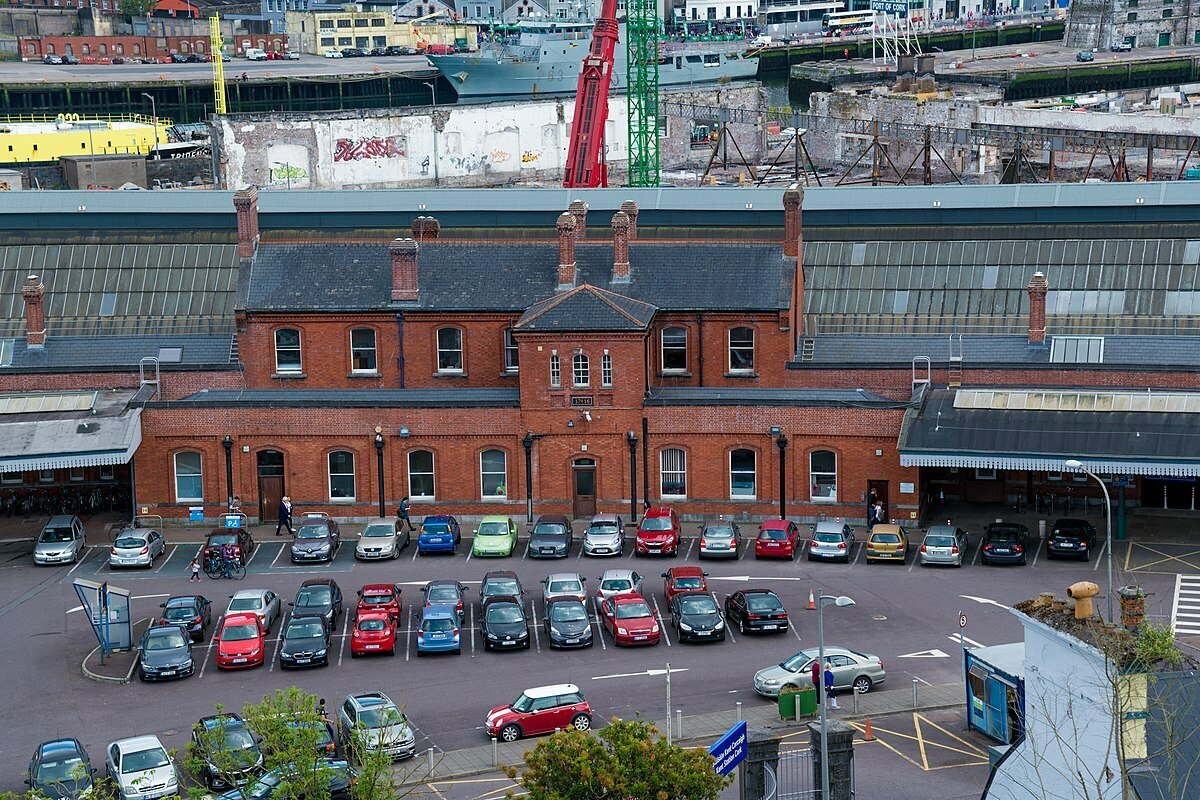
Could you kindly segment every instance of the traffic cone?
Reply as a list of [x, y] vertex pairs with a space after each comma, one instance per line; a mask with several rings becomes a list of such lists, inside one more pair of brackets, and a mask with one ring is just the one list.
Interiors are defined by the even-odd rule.
[[813, 591], [810, 588], [810, 592], [807, 605], [807, 610], [816, 610], [815, 596]]
[[868, 742], [875, 741], [872, 725], [870, 719], [866, 717], [863, 733], [863, 740]]

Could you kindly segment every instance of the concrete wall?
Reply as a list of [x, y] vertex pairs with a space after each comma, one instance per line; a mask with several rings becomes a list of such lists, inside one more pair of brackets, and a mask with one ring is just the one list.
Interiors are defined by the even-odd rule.
[[[1127, 0], [1072, 0], [1065, 36], [1066, 45], [1073, 48], [1107, 50], [1114, 42], [1129, 41], [1139, 48], [1164, 46], [1178, 47], [1197, 43], [1196, 32], [1200, 24], [1200, 5], [1192, 3], [1176, 3], [1171, 0], [1138, 0], [1132, 3]], [[1159, 44], [1164, 33], [1167, 38], [1166, 44]]]

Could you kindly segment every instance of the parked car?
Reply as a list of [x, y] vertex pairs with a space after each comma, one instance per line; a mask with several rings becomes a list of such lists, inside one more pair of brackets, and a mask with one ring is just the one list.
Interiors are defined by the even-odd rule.
[[809, 527], [812, 534], [808, 547], [807, 559], [811, 561], [818, 560], [838, 560], [849, 563], [852, 558], [855, 541], [855, 533], [851, 526], [841, 521], [833, 521], [825, 520]]
[[531, 638], [523, 603], [515, 596], [491, 596], [484, 600], [481, 611], [481, 627], [485, 650], [499, 649], [530, 648]]
[[898, 561], [902, 564], [906, 563], [909, 538], [907, 531], [902, 526], [891, 524], [876, 524], [868, 534], [865, 546], [867, 563], [878, 561]]
[[344, 57], [342, 52], [339, 50], [331, 48], [327, 48], [323, 53], [323, 57], [329, 59], [340, 59]]
[[171, 54], [170, 59], [171, 63], [181, 64], [188, 63], [189, 59], [187, 55], [175, 53], [176, 54]]
[[798, 527], [794, 522], [784, 519], [766, 519], [760, 525], [758, 535], [755, 542], [755, 558], [777, 558], [794, 559], [800, 552], [802, 548]]
[[634, 552], [635, 556], [664, 554], [673, 557], [677, 556], [681, 538], [681, 524], [677, 515], [672, 507], [651, 507], [645, 512], [636, 532]]
[[577, 573], [553, 573], [540, 581], [543, 588], [542, 600], [546, 602], [558, 597], [576, 597], [581, 599], [585, 598], [587, 593], [585, 587], [586, 579]]
[[[290, 800], [312, 800], [301, 794], [297, 794], [296, 781], [289, 776], [290, 767], [279, 767], [259, 776], [247, 789], [245, 798], [238, 789], [232, 789], [219, 796], [219, 800], [274, 800], [277, 794]], [[316, 768], [302, 776], [306, 782], [311, 776], [319, 777], [324, 785], [318, 800], [352, 800], [357, 771], [346, 760], [327, 759], [312, 766]]]
[[571, 727], [579, 731], [587, 731], [591, 726], [592, 709], [582, 695], [578, 686], [571, 684], [562, 684], [527, 689], [511, 703], [491, 709], [486, 716], [485, 727], [488, 736], [512, 743], [523, 737], [546, 734]]
[[77, 57], [71, 54], [67, 54], [62, 56], [62, 63], [65, 65], [81, 65], [81, 60]]
[[110, 63], [114, 65], [121, 65], [126, 63], [125, 59], [120, 57], [112, 58]]
[[412, 47], [394, 46], [388, 46], [385, 50], [385, 56], [417, 55], [418, 53], [417, 49]]
[[674, 567], [660, 574], [664, 580], [664, 593], [666, 601], [670, 603], [676, 594], [684, 592], [703, 591], [707, 592], [708, 588], [706, 580], [708, 573], [702, 571], [699, 567], [692, 566]]
[[338, 727], [340, 740], [344, 751], [352, 753], [351, 742], [355, 743], [357, 747], [368, 750], [382, 750], [396, 760], [415, 755], [415, 735], [407, 718], [384, 692], [365, 692], [347, 696], [338, 713]]
[[281, 641], [279, 650], [280, 668], [328, 665], [331, 642], [330, 627], [326, 618], [318, 614], [292, 615], [281, 630]]
[[[827, 645], [824, 649], [825, 657], [834, 676], [834, 688], [840, 691], [853, 689], [857, 693], [865, 693], [886, 680], [886, 673], [878, 656], [861, 653], [847, 648]], [[782, 663], [759, 670], [753, 680], [755, 691], [762, 696], [776, 698], [783, 686], [803, 687], [811, 684], [811, 672], [813, 663], [818, 657], [818, 648], [812, 647], [801, 651]]]
[[395, 656], [397, 628], [397, 617], [387, 611], [360, 611], [355, 620], [350, 649], [352, 658], [367, 654], [386, 653], [390, 656]]
[[342, 57], [347, 58], [363, 57], [367, 54], [362, 49], [356, 48], [343, 48], [341, 51]]
[[1084, 50], [1077, 53], [1076, 58], [1077, 62], [1090, 62], [1094, 61], [1094, 54], [1090, 51]]
[[699, 538], [699, 559], [716, 558], [737, 559], [739, 555], [740, 537], [740, 527], [721, 518], [714, 522], [707, 522], [702, 525]]
[[267, 631], [258, 617], [252, 613], [226, 614], [223, 620], [221, 628], [215, 639], [217, 643], [216, 654], [216, 662], [219, 669], [232, 669], [247, 668], [262, 665], [265, 661], [266, 637]]
[[1092, 524], [1084, 520], [1063, 518], [1055, 522], [1046, 543], [1046, 555], [1048, 559], [1057, 558], [1076, 558], [1086, 561], [1090, 560], [1090, 555], [1094, 550], [1097, 540], [1097, 532]]
[[1120, 41], [1112, 42], [1111, 49], [1112, 52], [1129, 52], [1133, 49], [1133, 45], [1129, 41], [1124, 40]]
[[377, 518], [369, 521], [357, 540], [355, 550], [355, 558], [361, 560], [396, 559], [411, 541], [411, 536], [403, 522], [395, 519]]
[[191, 649], [191, 638], [187, 630], [180, 626], [172, 624], [148, 626], [137, 646], [139, 678], [145, 682], [189, 677], [196, 671]]
[[612, 636], [616, 645], [629, 645], [640, 644], [653, 645], [658, 643], [661, 633], [657, 618], [644, 598], [638, 595], [624, 594], [602, 600], [600, 607], [600, 618], [602, 623]]
[[40, 533], [34, 546], [33, 561], [38, 565], [75, 563], [82, 555], [86, 546], [86, 533], [82, 521], [76, 515], [57, 515], [51, 517]]
[[981, 545], [980, 561], [986, 565], [1008, 563], [1017, 563], [1024, 566], [1027, 562], [1028, 536], [1028, 527], [1017, 523], [994, 523], [987, 526]]
[[290, 728], [298, 730], [308, 728], [310, 733], [305, 734], [306, 738], [311, 738], [317, 756], [329, 760], [336, 760], [338, 756], [337, 736], [333, 725], [328, 718], [323, 718], [316, 720], [295, 719], [284, 723]]
[[43, 57], [42, 62], [43, 64], [52, 65], [62, 65], [63, 61], [61, 57], [57, 55], [47, 55]]
[[423, 607], [417, 629], [417, 652], [418, 658], [428, 652], [446, 652], [461, 653], [461, 614], [453, 604], [434, 604]]
[[582, 543], [582, 554], [589, 556], [622, 556], [624, 551], [624, 523], [619, 515], [609, 514], [598, 514], [593, 516], [584, 535]]
[[252, 556], [255, 546], [251, 533], [247, 530], [242, 528], [216, 528], [210, 532], [201, 551], [200, 557], [202, 565], [213, 557], [220, 557], [222, 549], [225, 545], [232, 545], [234, 550], [234, 559], [244, 567]]
[[461, 540], [461, 532], [458, 522], [455, 517], [447, 515], [434, 515], [425, 517], [421, 524], [417, 545], [419, 555], [438, 552], [447, 552], [453, 555], [457, 552], [457, 548]]
[[138, 566], [152, 568], [155, 560], [165, 552], [165, 540], [162, 534], [153, 529], [136, 528], [121, 531], [112, 545], [108, 562], [109, 569]]
[[495, 570], [486, 573], [481, 583], [480, 592], [480, 599], [483, 603], [490, 597], [504, 596], [521, 598], [524, 592], [519, 580], [515, 573], [507, 570], [503, 571]]
[[725, 599], [725, 617], [729, 624], [738, 626], [738, 633], [755, 632], [786, 632], [789, 624], [788, 615], [782, 603], [773, 591], [766, 589], [745, 589], [734, 592]]
[[640, 596], [642, 595], [644, 577], [635, 571], [626, 569], [611, 569], [606, 571], [599, 577], [596, 599], [598, 605], [605, 599], [628, 594]]
[[324, 513], [308, 513], [303, 518], [294, 535], [289, 554], [293, 563], [315, 562], [333, 562], [340, 545], [340, 530], [337, 522]]
[[402, 608], [402, 590], [398, 585], [389, 583], [365, 584], [357, 593], [358, 600], [355, 612], [356, 616], [365, 612], [378, 611], [389, 614], [396, 620], [400, 619]]
[[370, 49], [366, 54], [372, 57], [380, 57], [386, 55], [386, 47], [376, 47]]
[[518, 539], [517, 525], [510, 517], [499, 515], [490, 515], [483, 518], [474, 532], [474, 537], [472, 545], [472, 555], [479, 557], [492, 556], [511, 556], [515, 551]]
[[172, 760], [156, 735], [146, 735], [119, 740], [109, 745], [106, 752], [106, 774], [122, 800], [146, 800], [151, 797], [174, 797], [180, 794], [179, 778]]
[[194, 641], [203, 641], [212, 622], [211, 602], [202, 595], [173, 596], [159, 606], [162, 610], [155, 625], [176, 625], [184, 628]]
[[336, 629], [338, 620], [344, 610], [343, 596], [335, 580], [327, 578], [314, 578], [303, 581], [295, 599], [291, 604], [294, 614], [298, 616], [314, 615], [323, 617], [331, 630]]
[[282, 52], [281, 57], [284, 60], [294, 60], [292, 61], [300, 60], [300, 56], [297, 52], [288, 50]]
[[545, 604], [544, 617], [544, 625], [548, 643], [551, 648], [591, 647], [594, 643], [593, 631], [584, 600], [577, 597], [560, 596], [549, 599]]
[[706, 592], [683, 592], [675, 595], [669, 605], [672, 624], [676, 628], [678, 641], [725, 641], [725, 622], [718, 605], [711, 595]]
[[95, 770], [91, 765], [90, 759], [82, 744], [75, 738], [65, 738], [46, 741], [39, 745], [29, 763], [26, 785], [36, 794], [49, 800], [77, 800], [92, 793]]
[[968, 548], [968, 534], [955, 525], [932, 525], [927, 531], [918, 552], [919, 562], [922, 566], [934, 564], [947, 564], [961, 568]]
[[225, 713], [201, 718], [193, 728], [192, 740], [196, 754], [203, 761], [202, 780], [209, 789], [219, 789], [242, 783], [263, 767], [263, 755], [257, 740], [243, 719], [238, 714]]
[[273, 591], [257, 589], [238, 590], [230, 597], [230, 601], [227, 607], [226, 615], [237, 613], [252, 613], [256, 615], [262, 624], [265, 630], [270, 631], [274, 623], [281, 616], [282, 604], [279, 598]]
[[542, 515], [533, 526], [527, 546], [527, 553], [530, 558], [567, 558], [573, 539], [573, 533], [571, 521], [563, 515]]
[[460, 624], [464, 616], [464, 599], [466, 587], [457, 581], [447, 580], [436, 580], [428, 582], [421, 590], [424, 596], [423, 606], [428, 607], [434, 605], [450, 605], [455, 608]]

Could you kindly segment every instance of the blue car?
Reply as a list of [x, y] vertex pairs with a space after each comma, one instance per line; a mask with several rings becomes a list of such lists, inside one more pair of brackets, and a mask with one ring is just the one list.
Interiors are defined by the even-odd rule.
[[456, 553], [457, 547], [461, 541], [461, 534], [458, 522], [453, 516], [446, 515], [426, 516], [422, 523], [421, 530], [418, 540], [418, 555], [424, 555], [430, 553], [441, 552]]
[[461, 640], [458, 616], [455, 606], [444, 604], [423, 607], [417, 630], [417, 655], [420, 656], [428, 652], [446, 652], [461, 653]]

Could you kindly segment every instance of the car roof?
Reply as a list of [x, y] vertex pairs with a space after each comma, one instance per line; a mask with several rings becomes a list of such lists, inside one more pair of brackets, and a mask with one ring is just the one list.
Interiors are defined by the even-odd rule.
[[1007, 522], [997, 522], [986, 526], [987, 533], [993, 533], [1008, 534], [1020, 532], [1027, 532], [1028, 528], [1023, 524]]
[[511, 522], [510, 517], [503, 515], [486, 515], [480, 520], [481, 524], [487, 522], [500, 522], [507, 523]]
[[789, 520], [778, 518], [770, 518], [763, 521], [760, 526], [760, 529], [781, 529], [779, 530], [787, 529], [792, 524]]
[[737, 524], [731, 520], [722, 519], [713, 521], [714, 520], [705, 521], [702, 525], [702, 529], [715, 528], [727, 528], [732, 529]]
[[601, 577], [601, 580], [627, 579], [632, 581], [634, 571], [630, 569], [621, 569], [616, 568], [605, 570]]
[[870, 532], [872, 536], [879, 533], [896, 534], [900, 534], [904, 532], [902, 526], [894, 524], [887, 524], [881, 523], [875, 525]]
[[608, 599], [615, 604], [626, 604], [634, 602], [639, 602], [646, 603], [647, 601], [639, 594], [622, 594]]
[[365, 692], [348, 695], [346, 699], [361, 708], [387, 706], [388, 705], [394, 706], [395, 705], [387, 695], [380, 691], [376, 692]]
[[447, 585], [451, 586], [458, 590], [461, 590], [462, 586], [459, 581], [451, 579], [436, 579], [428, 582], [425, 588], [427, 589], [431, 587]]
[[289, 616], [287, 623], [289, 626], [294, 623], [306, 622], [319, 622], [324, 623], [325, 619], [323, 616], [316, 614], [301, 614]]
[[182, 632], [186, 634], [186, 632], [180, 624], [172, 623], [163, 623], [165, 624], [152, 625], [147, 628], [143, 635], [148, 635], [158, 633], [165, 633], [169, 632], [178, 633]]
[[743, 595], [766, 594], [772, 595], [778, 599], [778, 595], [772, 589], [764, 588], [751, 588], [739, 590]]
[[673, 508], [668, 506], [655, 506], [646, 510], [642, 518], [669, 516], [674, 513]]
[[[862, 654], [844, 647], [825, 645], [824, 652], [826, 656], [831, 654], [842, 655], [849, 655], [862, 656]], [[802, 655], [808, 658], [816, 658], [820, 652], [819, 648], [814, 647], [812, 648], [806, 648], [800, 651], [797, 655]]]
[[153, 529], [147, 528], [132, 528], [119, 531], [116, 538], [130, 537], [145, 538], [149, 533], [153, 532]]
[[262, 589], [244, 589], [242, 590], [238, 590], [232, 595], [231, 599], [241, 599], [254, 598], [259, 599], [268, 590]]
[[927, 530], [927, 535], [953, 535], [955, 531], [959, 530], [957, 526], [948, 524], [946, 525], [936, 525], [930, 526]]
[[44, 756], [58, 753], [65, 754], [69, 752], [73, 752], [84, 753], [83, 747], [77, 739], [71, 738], [66, 738], [46, 741], [40, 744], [37, 751]]
[[506, 577], [517, 579], [516, 573], [510, 570], [492, 570], [485, 573], [483, 580], [486, 581], [491, 578]]
[[691, 597], [701, 597], [709, 600], [715, 602], [710, 594], [706, 592], [698, 590], [689, 590], [691, 591], [680, 592], [675, 595], [675, 599]]
[[[423, 607], [422, 612], [422, 617], [438, 619], [443, 618], [450, 618], [457, 615], [457, 611], [456, 607], [448, 604], [442, 604], [438, 603]], [[374, 612], [381, 615], [385, 612]]]
[[327, 586], [331, 587], [336, 585], [336, 581], [331, 578], [311, 578], [302, 582], [301, 589], [317, 586]]
[[677, 567], [673, 567], [668, 570], [668, 575], [673, 578], [684, 577], [703, 577], [703, 571], [700, 567], [694, 566], [681, 566]]
[[552, 573], [547, 576], [547, 581], [574, 579], [584, 583], [586, 580], [580, 573], [574, 572], [561, 572], [557, 573]]
[[55, 515], [48, 520], [45, 526], [46, 527], [61, 525], [70, 525], [75, 516], [71, 515]]
[[534, 699], [580, 692], [579, 686], [572, 684], [557, 684], [526, 689], [523, 693], [527, 696]]
[[122, 753], [129, 752], [138, 752], [155, 747], [165, 749], [156, 735], [144, 735], [118, 740], [113, 743]]
[[168, 606], [176, 606], [196, 604], [201, 601], [201, 597], [197, 595], [183, 595], [170, 597], [164, 604]]
[[325, 520], [330, 520], [331, 518], [329, 514], [325, 512], [306, 512], [302, 515], [302, 519]]
[[234, 713], [225, 713], [202, 717], [199, 721], [200, 724], [209, 729], [221, 726], [229, 727], [231, 724], [245, 726], [244, 720], [238, 715]]
[[431, 515], [424, 517], [422, 524], [437, 523], [447, 524], [454, 520], [454, 517], [450, 515]]
[[492, 605], [500, 603], [510, 603], [523, 608], [522, 602], [516, 597], [509, 595], [496, 595], [485, 598], [482, 605], [486, 607]]
[[223, 622], [223, 627], [233, 624], [239, 624], [253, 622], [257, 623], [258, 619], [256, 614], [249, 612], [239, 612], [226, 615]]
[[816, 522], [814, 530], [817, 532], [830, 532], [843, 533], [846, 523], [840, 520], [828, 520]]
[[240, 527], [235, 528], [217, 527], [211, 530], [208, 535], [210, 537], [216, 535], [220, 535], [246, 531]]
[[559, 523], [570, 526], [571, 522], [567, 516], [559, 514], [545, 514], [539, 516], [535, 525], [543, 523]]
[[363, 585], [361, 592], [364, 596], [370, 595], [375, 596], [397, 593], [400, 589], [393, 584], [387, 583], [375, 583]]
[[376, 518], [372, 518], [366, 521], [364, 527], [376, 524], [393, 524], [398, 520], [386, 517], [378, 517]]
[[558, 604], [575, 603], [579, 604], [584, 602], [583, 598], [575, 595], [562, 595], [558, 596], [552, 597], [545, 601], [545, 605], [548, 607], [551, 605]]

